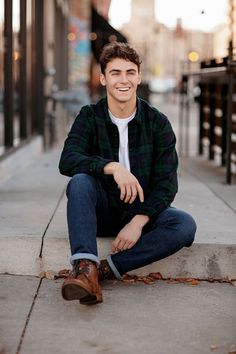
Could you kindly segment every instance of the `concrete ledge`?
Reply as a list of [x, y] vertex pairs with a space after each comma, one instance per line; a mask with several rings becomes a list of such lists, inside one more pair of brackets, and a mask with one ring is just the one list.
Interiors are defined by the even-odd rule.
[[[223, 279], [228, 277], [232, 279], [236, 279], [236, 245], [212, 244], [206, 244], [196, 243], [190, 248], [186, 248], [167, 258], [131, 272], [138, 275], [145, 275], [151, 272], [160, 272], [164, 278], [192, 277], [199, 279]], [[1, 238], [0, 259], [1, 259], [0, 268], [0, 273], [28, 275], [38, 276], [41, 271], [51, 270], [57, 272], [62, 269], [70, 268], [69, 260], [70, 254], [69, 244], [67, 240], [60, 238], [56, 239], [52, 238], [45, 240], [43, 250], [43, 256], [39, 259], [39, 254], [41, 243], [39, 238], [21, 237], [18, 239]], [[112, 240], [112, 238], [98, 238], [99, 257], [104, 258], [109, 254]]]
[[[236, 279], [236, 245], [230, 245], [202, 244], [196, 243], [190, 248], [185, 248], [172, 256], [131, 272], [138, 275], [145, 275], [151, 272], [161, 272], [164, 278], [174, 277], [191, 277], [201, 279], [222, 279], [228, 277], [232, 279]], [[50, 269], [54, 271], [70, 267], [69, 264], [70, 249], [67, 240], [59, 239], [55, 240], [51, 239], [45, 242], [43, 256], [41, 265], [44, 271]], [[99, 238], [98, 241], [99, 255], [100, 259], [105, 257], [110, 253], [112, 238]]]

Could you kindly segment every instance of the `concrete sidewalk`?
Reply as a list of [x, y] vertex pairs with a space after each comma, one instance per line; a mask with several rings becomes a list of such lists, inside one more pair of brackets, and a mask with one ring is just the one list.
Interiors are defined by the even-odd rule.
[[5, 354], [131, 354], [164, 354], [168, 353], [179, 354], [234, 354], [236, 349], [236, 295], [236, 288], [231, 285], [203, 282], [196, 286], [185, 284], [173, 284], [166, 281], [158, 281], [151, 285], [146, 285], [142, 283], [126, 283], [118, 281], [106, 282], [102, 284], [104, 303], [89, 307], [81, 305], [76, 301], [68, 302], [64, 301], [60, 294], [62, 280], [51, 281], [46, 279], [40, 280], [36, 277], [1, 275], [0, 280], [1, 295], [0, 304], [1, 319], [0, 324], [0, 342]]

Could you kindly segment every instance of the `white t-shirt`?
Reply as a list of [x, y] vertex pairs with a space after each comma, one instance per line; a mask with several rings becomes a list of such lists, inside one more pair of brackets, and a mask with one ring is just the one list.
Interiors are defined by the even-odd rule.
[[136, 111], [129, 117], [127, 118], [119, 118], [115, 117], [109, 110], [109, 114], [112, 121], [118, 127], [119, 135], [119, 162], [130, 171], [129, 148], [128, 145], [128, 123], [135, 117]]

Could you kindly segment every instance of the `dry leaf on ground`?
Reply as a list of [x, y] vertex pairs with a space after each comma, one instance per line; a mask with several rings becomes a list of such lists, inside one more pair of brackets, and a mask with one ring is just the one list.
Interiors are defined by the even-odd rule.
[[54, 280], [56, 275], [55, 272], [54, 272], [51, 270], [47, 270], [45, 273], [45, 275], [46, 279], [50, 280]]
[[42, 271], [39, 273], [39, 277], [43, 279], [44, 278], [46, 277], [46, 272], [44, 271]]
[[151, 277], [147, 276], [145, 278], [144, 276], [141, 280], [142, 282], [148, 285], [150, 285], [154, 283], [154, 281]]
[[195, 286], [199, 284], [199, 281], [196, 279], [194, 279], [191, 281], [191, 285]]
[[211, 345], [210, 348], [211, 352], [212, 351], [219, 349], [219, 347], [215, 345]]
[[149, 273], [149, 275], [148, 276], [154, 280], [162, 280], [163, 278], [160, 272], [155, 272], [157, 273]]
[[69, 276], [70, 272], [70, 270], [68, 269], [63, 269], [59, 271], [57, 275], [55, 275], [55, 279], [63, 278], [67, 278]]

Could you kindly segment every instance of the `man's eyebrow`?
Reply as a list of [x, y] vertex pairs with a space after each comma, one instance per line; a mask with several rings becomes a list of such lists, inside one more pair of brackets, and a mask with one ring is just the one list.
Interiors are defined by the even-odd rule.
[[112, 69], [108, 72], [110, 73], [115, 72], [121, 72], [121, 70], [117, 69]]
[[[112, 69], [108, 72], [110, 73], [115, 72], [120, 72], [123, 70], [117, 69]], [[125, 71], [130, 72], [136, 72], [136, 70], [134, 69], [128, 69]]]

